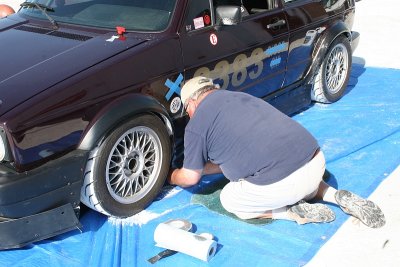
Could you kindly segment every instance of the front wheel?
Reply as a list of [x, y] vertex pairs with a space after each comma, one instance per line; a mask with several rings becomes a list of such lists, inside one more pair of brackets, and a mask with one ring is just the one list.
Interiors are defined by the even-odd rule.
[[313, 81], [312, 94], [312, 100], [323, 103], [333, 103], [340, 99], [346, 90], [350, 75], [350, 71], [352, 62], [350, 41], [344, 36], [340, 36], [334, 40], [329, 49], [318, 72]]
[[121, 217], [131, 216], [144, 209], [159, 193], [165, 181], [169, 169], [171, 153], [171, 146], [167, 130], [161, 120], [154, 116], [148, 115], [142, 115], [118, 127], [95, 148], [91, 152], [86, 166], [84, 184], [81, 191], [81, 201], [89, 207], [108, 216]]

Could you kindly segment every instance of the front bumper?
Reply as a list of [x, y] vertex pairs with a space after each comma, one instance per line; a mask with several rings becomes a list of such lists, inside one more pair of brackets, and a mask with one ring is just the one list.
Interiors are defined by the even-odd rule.
[[23, 173], [19, 173], [12, 170], [3, 165], [0, 165], [0, 250], [21, 247], [33, 242], [45, 239], [81, 227], [78, 220], [80, 203], [80, 193], [83, 182], [83, 174], [88, 152], [76, 150], [67, 154], [60, 158], [49, 162], [33, 170]]
[[16, 172], [0, 164], [0, 217], [3, 217], [15, 219], [28, 216], [58, 207], [71, 202], [73, 208], [78, 207], [80, 202], [80, 192], [83, 181], [83, 173], [87, 155], [86, 151], [81, 151], [77, 150], [67, 154], [62, 157], [53, 160], [33, 170], [21, 173]]
[[3, 222], [0, 222], [0, 250], [19, 248], [34, 242], [39, 241], [54, 236], [76, 229], [80, 229], [82, 227], [71, 204], [67, 204], [54, 209], [30, 216], [12, 220], [6, 220], [2, 217]]

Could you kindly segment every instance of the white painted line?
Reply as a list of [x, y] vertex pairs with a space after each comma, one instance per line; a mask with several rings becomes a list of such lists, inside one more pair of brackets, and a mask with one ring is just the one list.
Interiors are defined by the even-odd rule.
[[386, 222], [385, 226], [379, 229], [374, 229], [366, 227], [361, 223], [356, 225], [354, 219], [350, 217], [337, 232], [318, 252], [310, 262], [306, 265], [307, 267], [360, 266], [366, 267], [371, 266], [380, 266], [391, 267], [400, 266], [400, 200], [400, 165], [390, 176], [383, 181], [369, 198], [379, 205], [384, 213], [386, 218]]

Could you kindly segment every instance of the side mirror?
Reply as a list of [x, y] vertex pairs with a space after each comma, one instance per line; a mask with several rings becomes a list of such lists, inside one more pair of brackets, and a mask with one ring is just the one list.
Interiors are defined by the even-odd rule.
[[231, 6], [225, 5], [227, 6], [218, 6], [216, 9], [216, 25], [234, 25], [238, 24], [241, 20], [241, 7], [239, 6]]

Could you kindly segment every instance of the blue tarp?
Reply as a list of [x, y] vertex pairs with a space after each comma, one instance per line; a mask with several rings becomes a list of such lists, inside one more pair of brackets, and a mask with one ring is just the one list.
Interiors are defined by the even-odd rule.
[[[173, 218], [184, 218], [190, 220], [195, 226], [196, 233], [209, 232], [215, 235], [219, 244], [217, 254], [207, 263], [180, 253], [174, 255], [157, 262], [156, 266], [300, 266], [306, 264], [326, 241], [333, 235], [348, 217], [337, 206], [331, 205], [337, 216], [334, 222], [327, 224], [316, 224], [298, 225], [294, 222], [278, 221], [265, 225], [253, 225], [213, 212], [198, 204], [191, 204], [191, 195], [220, 176], [209, 176], [204, 178], [200, 184], [187, 190], [177, 188], [166, 188], [157, 201], [153, 202], [143, 214], [142, 219], [135, 217], [122, 220], [111, 219], [92, 211], [85, 212], [80, 219], [83, 226], [82, 232], [76, 230], [45, 241], [34, 244], [22, 249], [5, 251], [0, 252], [0, 266], [151, 266], [146, 260], [163, 250], [155, 246], [153, 235], [155, 227], [160, 223]], [[375, 189], [400, 163], [400, 70], [375, 68], [366, 68], [362, 65], [354, 64], [348, 89], [345, 96], [338, 102], [330, 105], [316, 104], [293, 117], [317, 137], [327, 160], [327, 168], [332, 175], [328, 182], [335, 187], [349, 189], [364, 197], [369, 196]]]

